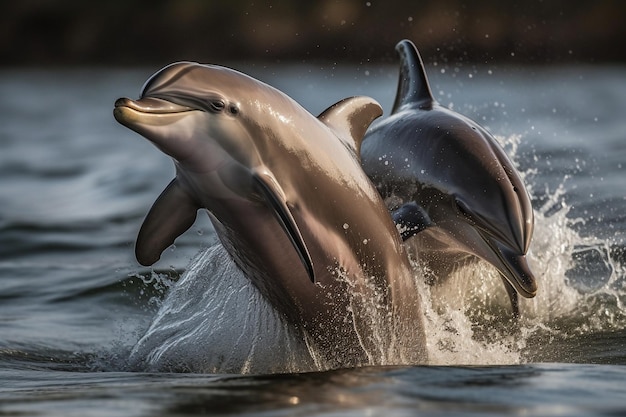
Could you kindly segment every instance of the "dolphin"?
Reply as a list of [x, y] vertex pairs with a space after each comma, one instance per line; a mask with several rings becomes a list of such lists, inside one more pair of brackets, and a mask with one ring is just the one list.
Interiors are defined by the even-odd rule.
[[419, 296], [408, 256], [395, 226], [382, 199], [360, 166], [360, 144], [367, 127], [383, 113], [380, 105], [368, 97], [351, 97], [334, 104], [316, 118], [282, 92], [247, 75], [225, 67], [187, 62], [168, 65], [147, 80], [137, 101], [122, 97], [115, 102], [114, 116], [117, 121], [145, 137], [174, 160], [176, 177], [160, 195], [147, 215], [139, 232], [135, 250], [137, 260], [144, 265], [151, 265], [159, 259], [161, 252], [194, 223], [199, 208], [206, 210], [221, 242], [242, 272], [278, 312], [310, 341], [322, 358], [333, 366], [351, 366], [381, 363], [390, 358], [402, 357], [402, 363], [424, 363], [426, 354]]
[[533, 211], [529, 195], [514, 165], [490, 133], [472, 120], [441, 105], [433, 98], [422, 60], [414, 44], [404, 39], [395, 46], [401, 60], [397, 93], [391, 113], [388, 117], [374, 123], [366, 133], [361, 149], [362, 165], [387, 203], [407, 245], [412, 247], [415, 256], [440, 278], [469, 257], [486, 261], [499, 270], [511, 302], [514, 316], [519, 317], [518, 293], [527, 298], [534, 297], [537, 290], [536, 280], [528, 265], [526, 257], [534, 227]]

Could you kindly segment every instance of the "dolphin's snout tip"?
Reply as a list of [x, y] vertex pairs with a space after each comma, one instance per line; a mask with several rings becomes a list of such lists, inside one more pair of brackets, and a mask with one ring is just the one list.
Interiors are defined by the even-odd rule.
[[500, 272], [515, 288], [524, 298], [532, 298], [536, 296], [538, 289], [537, 283], [535, 276], [531, 270], [525, 253], [521, 253], [505, 244], [496, 240], [491, 247], [494, 251], [497, 257], [497, 263], [493, 263]]
[[121, 98], [119, 98], [115, 101], [114, 106], [116, 108], [121, 107], [128, 106], [130, 99], [123, 97]]
[[124, 98], [118, 98], [114, 104], [113, 115], [116, 121], [121, 124], [126, 125], [126, 121], [127, 123], [129, 118], [128, 112], [124, 110], [129, 108], [130, 99]]

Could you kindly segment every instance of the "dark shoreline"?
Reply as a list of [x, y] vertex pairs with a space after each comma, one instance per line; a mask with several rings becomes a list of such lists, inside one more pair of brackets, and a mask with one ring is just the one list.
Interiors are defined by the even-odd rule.
[[234, 0], [227, 2], [201, 1], [167, 1], [81, 2], [74, 0], [59, 0], [51, 2], [26, 1], [0, 3], [0, 66], [148, 65], [187, 59], [203, 62], [234, 61], [300, 62], [395, 63], [394, 43], [404, 38], [413, 39], [428, 62], [455, 63], [531, 65], [617, 63], [626, 62], [621, 40], [626, 39], [626, 2], [603, 0], [595, 2], [572, 0], [501, 2], [493, 0], [477, 0], [470, 3], [460, 0], [393, 1], [329, 0], [303, 3], [284, 0], [269, 2]]

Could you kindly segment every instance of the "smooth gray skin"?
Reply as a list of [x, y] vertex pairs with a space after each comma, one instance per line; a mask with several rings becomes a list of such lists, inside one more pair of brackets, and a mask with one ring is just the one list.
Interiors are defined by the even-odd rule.
[[513, 164], [491, 134], [473, 121], [440, 105], [432, 96], [422, 61], [414, 44], [406, 39], [396, 45], [401, 61], [397, 96], [390, 116], [374, 123], [366, 133], [361, 150], [363, 168], [386, 200], [395, 221], [401, 229], [403, 238], [413, 249], [417, 258], [424, 262], [439, 278], [444, 277], [460, 262], [472, 255], [491, 263], [500, 273], [511, 300], [514, 316], [519, 316], [518, 292], [525, 297], [535, 297], [537, 285], [526, 259], [534, 224], [531, 202], [525, 187]]
[[339, 366], [382, 363], [380, 358], [403, 356], [403, 363], [424, 363], [426, 355], [419, 296], [408, 258], [396, 228], [380, 196], [361, 168], [358, 155], [363, 134], [373, 119], [383, 114], [380, 106], [370, 98], [354, 97], [338, 102], [316, 118], [283, 93], [257, 80], [228, 68], [183, 62], [164, 67], [146, 82], [139, 100], [119, 99], [115, 104], [114, 115], [117, 121], [142, 135], [175, 160], [176, 177], [153, 205], [140, 230], [136, 246], [136, 257], [141, 264], [150, 265], [158, 260], [162, 251], [193, 224], [198, 209], [206, 208], [221, 241], [236, 263], [277, 310], [281, 313], [317, 347], [326, 360]]

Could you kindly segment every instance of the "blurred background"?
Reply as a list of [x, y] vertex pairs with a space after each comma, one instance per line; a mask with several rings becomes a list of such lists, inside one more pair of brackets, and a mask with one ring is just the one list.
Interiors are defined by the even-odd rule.
[[626, 2], [618, 0], [544, 0], [516, 1], [488, 0], [423, 0], [405, 1], [379, 0], [263, 1], [241, 0], [204, 1], [198, 0], [154, 1], [0, 0], [0, 66], [116, 66], [158, 64], [184, 59], [212, 63], [228, 60], [244, 61], [291, 62], [331, 61], [344, 62], [395, 62], [393, 47], [399, 39], [408, 38], [415, 42], [428, 62], [435, 60], [481, 63], [504, 62], [516, 65], [533, 64], [609, 63], [626, 61]]

